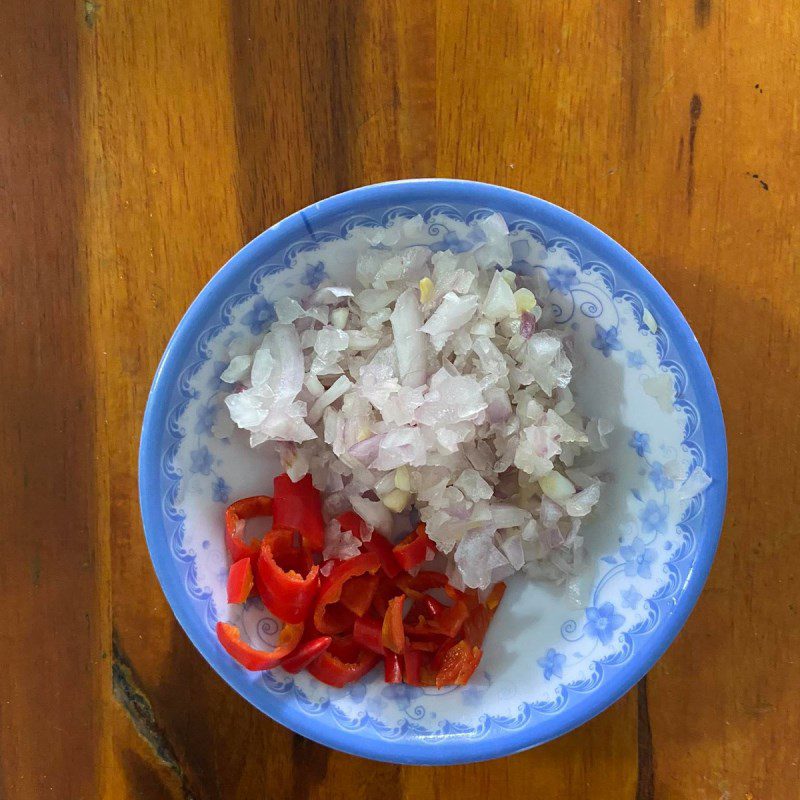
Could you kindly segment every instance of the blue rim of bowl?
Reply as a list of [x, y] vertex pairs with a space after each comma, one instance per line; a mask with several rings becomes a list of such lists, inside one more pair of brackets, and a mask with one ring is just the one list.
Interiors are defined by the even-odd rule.
[[[561, 736], [596, 716], [625, 694], [647, 673], [673, 641], [693, 609], [709, 573], [722, 528], [727, 492], [727, 450], [724, 423], [718, 394], [704, 354], [683, 315], [657, 280], [623, 247], [588, 222], [561, 207], [522, 192], [490, 184], [463, 180], [430, 178], [372, 184], [329, 197], [288, 216], [245, 245], [211, 279], [189, 307], [169, 341], [155, 373], [144, 414], [139, 455], [139, 492], [145, 537], [158, 580], [176, 619], [207, 662], [234, 690], [274, 720], [305, 737], [349, 754], [394, 763], [445, 765], [476, 762], [517, 753]], [[390, 741], [360, 737], [357, 731], [318, 726], [295, 706], [263, 692], [221, 649], [204, 622], [194, 611], [170, 553], [163, 524], [160, 479], [161, 442], [170, 398], [184, 364], [207, 320], [218, 306], [218, 297], [236, 284], [251, 258], [266, 247], [276, 251], [313, 232], [314, 217], [353, 213], [363, 201], [385, 203], [386, 207], [412, 202], [474, 202], [476, 207], [501, 208], [547, 226], [593, 250], [593, 254], [636, 284], [659, 319], [664, 320], [696, 392], [697, 403], [705, 433], [706, 471], [715, 478], [705, 497], [705, 529], [674, 609], [624, 666], [610, 673], [602, 686], [574, 706], [567, 706], [553, 717], [540, 717], [535, 723], [497, 737], [463, 740], [458, 735], [437, 737], [435, 746], [415, 739]]]

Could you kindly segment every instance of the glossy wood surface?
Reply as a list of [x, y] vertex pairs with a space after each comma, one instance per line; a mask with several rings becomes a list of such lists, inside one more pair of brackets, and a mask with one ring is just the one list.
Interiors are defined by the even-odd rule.
[[[6, 0], [0, 6], [0, 381], [0, 593], [0, 798], [376, 798], [401, 800], [502, 797], [637, 800], [789, 800], [798, 797], [800, 734], [799, 516], [800, 218], [800, 8], [790, 0], [754, 4], [730, 0], [284, 0], [85, 0]], [[139, 427], [150, 380], [170, 333], [202, 285], [244, 242], [293, 210], [344, 189], [375, 181], [431, 175], [478, 179], [521, 189], [569, 208], [607, 231], [646, 264], [682, 308], [706, 353], [719, 387], [729, 436], [731, 479], [726, 527], [708, 584], [685, 629], [644, 682], [583, 728], [535, 750], [490, 763], [435, 769], [381, 765], [330, 751], [273, 724], [229, 689], [202, 660], [173, 619], [148, 560], [137, 504], [136, 467]]]

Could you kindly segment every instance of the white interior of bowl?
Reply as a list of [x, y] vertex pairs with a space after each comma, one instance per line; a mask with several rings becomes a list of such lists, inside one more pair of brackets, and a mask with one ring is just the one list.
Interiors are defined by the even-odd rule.
[[[583, 526], [590, 558], [576, 588], [534, 583], [522, 575], [514, 579], [486, 640], [484, 660], [467, 688], [441, 690], [385, 685], [380, 670], [342, 690], [330, 689], [304, 673], [292, 677], [280, 670], [247, 676], [261, 691], [289, 695], [311, 714], [325, 707], [344, 728], [367, 718], [377, 731], [406, 731], [422, 736], [479, 731], [487, 718], [516, 720], [525, 706], [553, 712], [564, 703], [566, 686], [590, 686], [597, 678], [597, 662], [625, 658], [630, 632], [653, 624], [651, 602], [675, 578], [670, 564], [688, 541], [680, 523], [688, 505], [679, 499], [681, 479], [697, 462], [697, 450], [684, 442], [692, 425], [690, 404], [678, 401], [683, 371], [676, 364], [664, 362], [664, 340], [657, 321], [633, 293], [615, 292], [612, 273], [564, 238], [547, 240], [535, 224], [512, 222], [516, 271], [539, 274], [547, 290], [545, 304], [556, 327], [571, 327], [575, 340], [576, 364], [573, 390], [582, 414], [609, 418], [615, 426], [607, 451], [599, 455], [606, 483], [601, 502]], [[219, 381], [232, 341], [244, 337], [255, 342], [274, 319], [273, 303], [283, 295], [304, 296], [325, 280], [351, 284], [355, 253], [368, 245], [357, 233], [345, 240], [335, 237], [292, 253], [291, 268], [266, 268], [256, 276], [257, 291], [227, 298], [198, 348], [205, 356], [185, 370], [181, 387], [182, 401], [169, 417], [177, 441], [168, 456], [166, 503], [183, 522], [171, 545], [178, 559], [190, 564], [185, 584], [209, 628], [220, 618], [238, 621], [255, 646], [275, 643], [279, 626], [255, 600], [244, 608], [226, 605], [225, 586], [228, 564], [223, 541], [223, 515], [226, 504], [239, 497], [270, 492], [279, 464], [270, 444], [251, 450], [244, 432], [223, 440], [214, 434], [225, 424], [224, 396], [230, 387]], [[464, 219], [447, 214], [413, 222], [401, 217], [396, 224], [406, 243], [459, 247], [469, 233]]]

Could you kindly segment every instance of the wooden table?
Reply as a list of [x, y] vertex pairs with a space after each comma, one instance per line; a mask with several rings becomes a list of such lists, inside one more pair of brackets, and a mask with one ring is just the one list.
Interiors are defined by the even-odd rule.
[[[729, 0], [331, 1], [6, 0], [0, 6], [0, 306], [1, 463], [0, 798], [383, 798], [526, 798], [790, 800], [800, 792], [798, 427], [799, 314], [800, 20], [796, 3]], [[568, 207], [606, 230], [647, 264], [685, 313], [711, 362], [727, 419], [731, 466], [730, 500], [721, 546], [706, 589], [686, 628], [644, 682], [588, 725], [544, 747], [492, 763], [437, 769], [384, 766], [333, 752], [282, 729], [245, 703], [213, 673], [179, 629], [156, 582], [142, 535], [136, 488], [138, 433], [148, 387], [162, 349], [185, 308], [218, 267], [247, 240], [294, 209], [344, 189], [380, 180], [433, 175], [478, 179], [518, 188]]]

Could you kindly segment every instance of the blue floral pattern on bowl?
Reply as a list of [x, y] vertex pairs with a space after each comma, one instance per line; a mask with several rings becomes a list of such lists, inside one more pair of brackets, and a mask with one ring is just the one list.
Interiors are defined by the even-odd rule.
[[[670, 640], [688, 612], [710, 562], [721, 520], [726, 478], [721, 418], [708, 371], [685, 323], [655, 282], [623, 251], [585, 223], [552, 206], [506, 190], [463, 182], [429, 181], [356, 189], [351, 206], [336, 197], [287, 220], [246, 247], [200, 295], [171, 346], [157, 377], [145, 422], [140, 470], [146, 532], [156, 568], [174, 611], [207, 659], [239, 692], [283, 723], [327, 744], [374, 758], [421, 763], [449, 763], [502, 755], [548, 739], [593, 715], [631, 685]], [[481, 245], [472, 221], [492, 213], [476, 196], [504, 214], [512, 233], [513, 269], [532, 278], [545, 302], [548, 323], [571, 330], [578, 364], [574, 391], [585, 413], [610, 417], [616, 425], [608, 452], [599, 456], [607, 491], [587, 527], [589, 567], [582, 579], [561, 595], [522, 580], [514, 581], [489, 635], [480, 673], [468, 688], [444, 690], [386, 686], [376, 673], [343, 690], [329, 689], [304, 674], [291, 676], [279, 670], [256, 675], [245, 673], [218, 648], [212, 630], [218, 618], [235, 619], [252, 642], [274, 643], [279, 626], [253, 601], [242, 609], [226, 605], [224, 589], [227, 564], [220, 526], [225, 505], [236, 497], [269, 490], [279, 463], [268, 447], [251, 450], [240, 431], [222, 439], [224, 386], [219, 379], [231, 347], [254, 343], [274, 319], [274, 302], [284, 294], [302, 297], [328, 279], [352, 280], [345, 267], [367, 243], [361, 231], [395, 223], [407, 243], [461, 251]], [[677, 490], [686, 474], [697, 465], [710, 471], [714, 483], [710, 492], [681, 503]], [[355, 202], [360, 192], [374, 198], [366, 207]], [[448, 197], [449, 204], [431, 203], [436, 196]]]

